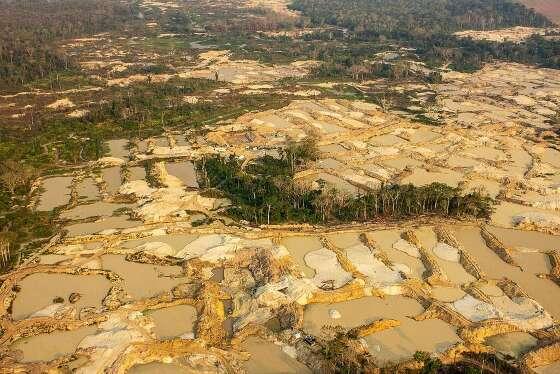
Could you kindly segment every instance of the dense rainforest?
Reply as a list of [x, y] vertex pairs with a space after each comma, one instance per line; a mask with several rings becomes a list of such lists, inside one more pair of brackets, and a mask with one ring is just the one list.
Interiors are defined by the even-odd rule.
[[329, 0], [294, 0], [291, 7], [304, 13], [316, 24], [330, 24], [346, 28], [362, 36], [377, 34], [387, 36], [408, 38], [451, 33], [461, 30], [474, 29], [478, 30], [495, 29], [521, 25], [526, 26], [540, 27], [551, 26], [551, 21], [518, 3], [507, 0]]
[[83, 1], [79, 0], [58, 0], [54, 1], [44, 0], [0, 0], [0, 5], [2, 12], [0, 19], [0, 87], [7, 88], [13, 86], [19, 86], [34, 79], [41, 78], [51, 73], [72, 68], [72, 62], [69, 57], [58, 51], [53, 41], [110, 31], [121, 27], [138, 17], [139, 13], [137, 6], [131, 3], [106, 0]]
[[[483, 63], [495, 60], [501, 60], [526, 63], [553, 68], [560, 68], [560, 41], [540, 36], [533, 36], [523, 43], [477, 41], [455, 37], [452, 33], [462, 30], [488, 30], [515, 26], [548, 27], [553, 25], [548, 19], [521, 4], [506, 0], [345, 0], [294, 0], [290, 8], [300, 11], [316, 26], [335, 26], [343, 30], [338, 33], [330, 33], [328, 37], [338, 37], [348, 43], [370, 42], [376, 44], [395, 43], [414, 48], [420, 60], [434, 66], [447, 65], [457, 70], [471, 71], [481, 68]], [[324, 75], [340, 74], [340, 69], [328, 68], [329, 64], [334, 65], [339, 62], [333, 60], [327, 62], [323, 70]]]

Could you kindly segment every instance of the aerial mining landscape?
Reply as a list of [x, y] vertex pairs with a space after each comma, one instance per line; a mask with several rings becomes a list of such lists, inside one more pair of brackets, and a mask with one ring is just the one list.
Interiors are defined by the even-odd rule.
[[259, 374], [318, 373], [489, 373], [560, 374], [560, 27], [560, 3], [547, 0], [0, 0], [0, 327], [0, 373], [236, 373]]

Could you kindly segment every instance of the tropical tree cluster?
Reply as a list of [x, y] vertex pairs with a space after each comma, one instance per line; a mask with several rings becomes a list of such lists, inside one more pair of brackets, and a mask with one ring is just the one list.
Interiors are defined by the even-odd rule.
[[312, 142], [287, 146], [279, 159], [268, 156], [257, 159], [243, 169], [243, 161], [233, 156], [226, 158], [215, 156], [199, 161], [198, 166], [201, 176], [203, 187], [210, 188], [221, 192], [232, 201], [233, 207], [228, 210], [228, 214], [235, 219], [244, 220], [257, 225], [264, 224], [292, 222], [304, 223], [364, 222], [379, 219], [396, 219], [430, 215], [488, 219], [492, 211], [492, 199], [479, 192], [462, 193], [461, 189], [437, 183], [419, 187], [413, 185], [383, 184], [378, 189], [370, 190], [357, 196], [350, 196], [334, 189], [325, 183], [320, 183], [320, 188], [315, 188], [309, 183], [294, 179], [294, 173], [313, 159], [317, 155]]

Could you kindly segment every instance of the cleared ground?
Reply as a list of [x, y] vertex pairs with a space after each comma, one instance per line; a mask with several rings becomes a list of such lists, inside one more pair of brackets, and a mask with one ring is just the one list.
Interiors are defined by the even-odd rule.
[[560, 3], [555, 0], [518, 0], [523, 4], [528, 7], [533, 9], [549, 18], [552, 21], [558, 24], [560, 23]]

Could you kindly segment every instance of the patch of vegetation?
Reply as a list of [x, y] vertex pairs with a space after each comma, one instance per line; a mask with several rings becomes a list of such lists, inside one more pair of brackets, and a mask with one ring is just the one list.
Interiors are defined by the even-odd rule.
[[346, 331], [341, 326], [323, 326], [321, 339], [317, 342], [320, 347], [320, 353], [325, 363], [326, 367], [324, 368], [326, 372], [341, 374], [350, 374], [367, 373], [377, 367], [372, 356], [368, 354], [364, 349], [359, 349], [360, 345], [356, 339], [350, 337]]
[[0, 234], [0, 243], [7, 243], [8, 249], [4, 258], [0, 260], [0, 273], [4, 272], [12, 266], [15, 259], [15, 255], [20, 252], [20, 248], [24, 245], [29, 246], [39, 243], [35, 241], [53, 235], [55, 229], [54, 220], [57, 215], [53, 212], [42, 212], [34, 211], [26, 207], [17, 207], [0, 215], [0, 226], [3, 230]]
[[[321, 337], [317, 338], [310, 336], [306, 337], [307, 341], [318, 346], [318, 351], [322, 358], [324, 372], [343, 374], [375, 373], [386, 374], [391, 374], [402, 371], [403, 369], [387, 363], [380, 368], [375, 359], [362, 345], [356, 338], [351, 336], [350, 332], [339, 326], [323, 326]], [[422, 365], [419, 369], [406, 368], [406, 373], [417, 374], [472, 374], [495, 373], [519, 373], [518, 369], [492, 354], [477, 354], [466, 353], [454, 363], [445, 364], [428, 352], [416, 351], [413, 358]]]
[[3, 126], [0, 130], [0, 216], [0, 231], [8, 233], [6, 237], [12, 254], [17, 254], [22, 244], [32, 240], [50, 236], [54, 227], [53, 221], [56, 217], [26, 208], [31, 203], [31, 184], [37, 176], [59, 172], [72, 165], [80, 165], [103, 156], [108, 151], [104, 141], [113, 138], [142, 138], [159, 135], [166, 129], [193, 129], [222, 120], [236, 117], [252, 110], [263, 110], [281, 107], [286, 104], [287, 98], [275, 95], [247, 95], [225, 96], [218, 101], [206, 102], [202, 100], [195, 104], [186, 103], [183, 96], [203, 94], [209, 90], [220, 87], [223, 83], [199, 79], [175, 79], [162, 84], [146, 83], [126, 88], [114, 88], [108, 100], [90, 106], [88, 115], [82, 118], [69, 118], [62, 114], [55, 115], [45, 112], [36, 115], [27, 128]]
[[387, 184], [358, 196], [348, 196], [324, 184], [318, 189], [313, 189], [310, 184], [293, 179], [294, 173], [316, 158], [317, 153], [314, 141], [307, 141], [300, 144], [292, 143], [282, 152], [280, 160], [267, 156], [255, 160], [243, 170], [241, 160], [234, 157], [224, 158], [216, 156], [200, 161], [197, 165], [201, 175], [202, 187], [219, 190], [232, 201], [233, 205], [227, 212], [232, 218], [247, 221], [255, 225], [264, 224], [293, 222], [302, 223], [321, 223], [365, 222], [377, 219], [397, 219], [417, 217], [423, 215], [437, 215], [445, 217], [488, 219], [492, 211], [492, 199], [478, 192], [463, 193], [460, 189], [437, 183], [419, 187], [411, 185]]
[[427, 116], [424, 114], [416, 114], [415, 116], [415, 120], [421, 123], [428, 125], [437, 126], [441, 126], [443, 123], [436, 120]]
[[23, 88], [27, 90], [55, 90], [61, 91], [79, 88], [87, 86], [93, 86], [96, 82], [94, 79], [86, 77], [73, 69], [69, 69], [62, 71], [55, 71], [29, 82], [25, 84]]
[[99, 158], [104, 152], [103, 144], [105, 140], [113, 138], [143, 138], [161, 134], [165, 128], [187, 129], [200, 127], [221, 120], [236, 117], [249, 111], [276, 108], [286, 104], [287, 98], [276, 95], [246, 95], [224, 96], [218, 101], [207, 102], [202, 100], [195, 104], [188, 103], [183, 100], [183, 96], [203, 94], [215, 88], [221, 87], [222, 83], [204, 79], [174, 79], [164, 83], [148, 83], [138, 84], [128, 88], [115, 88], [107, 95], [109, 99], [90, 106], [88, 114], [82, 118], [69, 118], [63, 115], [53, 115], [46, 112], [36, 116], [26, 129], [5, 127], [0, 130], [0, 160], [14, 159], [42, 169], [62, 164], [78, 164]]
[[413, 357], [417, 362], [422, 363], [422, 368], [416, 371], [411, 372], [422, 374], [472, 374], [495, 373], [520, 373], [519, 368], [496, 356], [496, 355], [488, 353], [476, 353], [466, 352], [455, 362], [451, 364], [444, 364], [437, 358], [432, 356], [430, 353], [422, 351], [416, 351]]
[[138, 44], [147, 50], [152, 51], [159, 54], [167, 54], [175, 50], [185, 50], [189, 48], [189, 42], [181, 37], [159, 37], [155, 36], [153, 37], [148, 37], [145, 39], [138, 41]]

